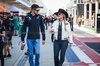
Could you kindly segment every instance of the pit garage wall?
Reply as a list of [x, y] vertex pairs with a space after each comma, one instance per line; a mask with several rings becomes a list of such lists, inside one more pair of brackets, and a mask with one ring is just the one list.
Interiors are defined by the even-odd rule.
[[[3, 7], [8, 8], [12, 6], [12, 4], [10, 4], [6, 2], [0, 1], [0, 5], [5, 6]], [[20, 8], [23, 10], [27, 12], [27, 13], [30, 12], [30, 9], [24, 9]], [[21, 8], [17, 6], [16, 6], [16, 7]], [[14, 7], [15, 5], [13, 3]]]

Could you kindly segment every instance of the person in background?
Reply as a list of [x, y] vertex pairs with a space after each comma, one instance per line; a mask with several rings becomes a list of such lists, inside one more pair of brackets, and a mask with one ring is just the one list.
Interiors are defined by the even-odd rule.
[[73, 25], [71, 17], [68, 17], [67, 20], [68, 21], [70, 25], [71, 31], [73, 31]]
[[67, 19], [68, 23], [69, 22], [71, 28], [71, 18], [69, 16]]
[[12, 33], [14, 32], [14, 24], [12, 19], [11, 21], [12, 18], [13, 19], [13, 14], [11, 12], [11, 15], [9, 19], [10, 19], [10, 23], [10, 25]]
[[10, 21], [6, 13], [4, 13], [3, 16], [3, 24], [6, 28], [7, 33], [8, 32], [10, 27]]
[[19, 37], [21, 37], [21, 32], [23, 24], [22, 18], [20, 16], [19, 19]]
[[73, 31], [73, 18], [71, 14], [70, 15], [71, 26], [71, 31]]
[[50, 27], [54, 26], [53, 25], [53, 16], [51, 16], [50, 19]]
[[53, 26], [53, 22], [57, 20], [57, 14], [55, 13], [54, 12], [53, 17], [52, 16], [50, 20], [51, 22], [51, 26]]
[[8, 35], [9, 38], [8, 43], [10, 49], [14, 47], [14, 45], [12, 43], [12, 37], [14, 30], [14, 24], [12, 20], [10, 20], [11, 19], [13, 19], [13, 15], [11, 13], [11, 16], [9, 18], [10, 22], [10, 27]]
[[46, 15], [45, 15], [44, 19], [44, 23], [46, 28], [45, 28], [47, 31], [48, 27], [48, 19]]
[[84, 25], [84, 16], [82, 14], [82, 25]]
[[3, 23], [3, 19], [0, 19], [0, 56], [1, 62], [1, 66], [4, 66], [4, 62], [3, 49], [3, 44], [2, 37], [5, 37], [5, 26], [1, 23]]
[[[51, 23], [51, 28], [53, 28], [53, 24], [57, 19], [57, 14], [55, 13], [54, 12], [53, 17]], [[51, 36], [51, 40], [53, 43], [54, 39], [54, 34], [52, 32]]]
[[14, 36], [17, 36], [18, 34], [18, 18], [14, 13], [13, 17], [14, 29]]
[[[70, 25], [66, 20], [67, 16], [68, 18], [68, 13], [63, 9], [59, 9], [58, 12], [58, 20], [57, 20], [53, 23], [53, 27], [50, 32], [54, 32], [55, 37], [54, 44], [54, 60], [55, 66], [62, 66], [65, 59], [65, 53], [69, 43], [70, 48], [71, 47], [73, 43], [72, 39], [71, 28], [70, 30]], [[59, 57], [59, 53], [60, 55], [60, 60]]]
[[50, 16], [48, 16], [48, 26], [50, 26]]
[[77, 20], [78, 22], [78, 26], [81, 27], [82, 18], [79, 16]]
[[12, 43], [12, 34], [13, 36], [12, 28], [10, 26], [9, 32], [7, 36], [9, 37], [8, 42], [8, 43], [10, 49], [14, 47], [14, 45]]
[[[3, 18], [3, 25], [5, 26], [6, 32], [6, 36], [4, 38], [4, 50], [5, 54], [4, 52], [4, 58], [9, 57], [11, 57], [10, 51], [8, 43], [9, 38], [8, 35], [10, 27], [10, 20], [8, 18], [6, 13], [4, 13]], [[7, 56], [7, 52], [8, 50], [8, 54]]]
[[93, 18], [91, 20], [92, 22], [91, 25], [93, 29], [95, 26], [95, 22], [93, 21], [95, 21], [93, 17], [93, 14], [91, 18]]

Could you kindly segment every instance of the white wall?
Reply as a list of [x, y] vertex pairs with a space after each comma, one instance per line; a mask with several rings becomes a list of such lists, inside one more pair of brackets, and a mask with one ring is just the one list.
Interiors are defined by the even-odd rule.
[[67, 6], [67, 8], [69, 8], [73, 6], [74, 4], [74, 0], [68, 0], [67, 3], [68, 1]]
[[44, 7], [42, 8], [40, 8], [40, 12], [39, 13], [43, 15], [46, 14], [47, 14], [47, 9], [43, 2], [41, 1], [43, 0], [36, 0], [36, 5], [37, 3], [40, 7]]

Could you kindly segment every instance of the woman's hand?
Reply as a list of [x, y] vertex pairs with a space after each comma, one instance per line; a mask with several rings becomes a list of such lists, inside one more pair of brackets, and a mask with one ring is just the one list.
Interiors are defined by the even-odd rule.
[[71, 48], [73, 44], [71, 42], [69, 45], [70, 49]]
[[50, 30], [50, 32], [54, 32], [54, 30]]

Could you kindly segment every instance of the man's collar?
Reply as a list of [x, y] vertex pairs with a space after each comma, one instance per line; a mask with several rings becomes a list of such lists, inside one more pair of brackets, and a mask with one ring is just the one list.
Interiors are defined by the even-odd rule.
[[[34, 16], [38, 16], [38, 13], [37, 15], [35, 14]], [[32, 14], [31, 12], [31, 16], [33, 16]]]

